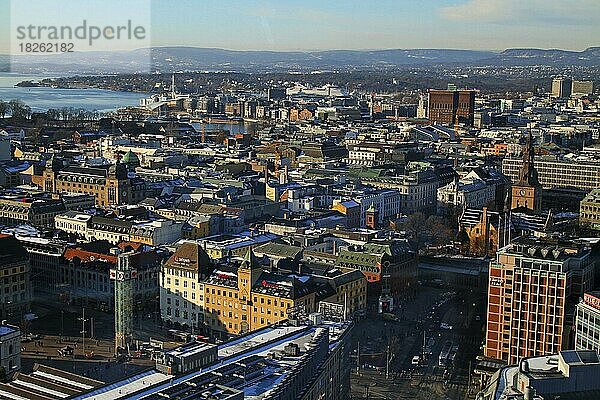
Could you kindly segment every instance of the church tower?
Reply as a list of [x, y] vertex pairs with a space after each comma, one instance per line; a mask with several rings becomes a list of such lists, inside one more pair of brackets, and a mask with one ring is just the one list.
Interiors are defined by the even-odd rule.
[[374, 203], [372, 203], [368, 209], [367, 209], [365, 214], [366, 218], [365, 225], [369, 228], [373, 229], [377, 229], [379, 214], [374, 205]]
[[534, 151], [531, 131], [530, 129], [527, 141], [526, 147], [523, 153], [523, 163], [519, 175], [519, 181], [512, 186], [511, 197], [511, 209], [524, 208], [537, 212], [541, 210], [541, 199], [542, 189], [538, 179], [537, 172], [534, 165]]

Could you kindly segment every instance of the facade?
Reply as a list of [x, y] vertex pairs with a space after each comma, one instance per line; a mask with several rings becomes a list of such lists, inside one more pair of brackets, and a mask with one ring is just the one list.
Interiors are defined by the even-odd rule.
[[552, 80], [551, 96], [555, 98], [569, 98], [571, 94], [572, 84], [572, 80], [564, 77], [557, 77]]
[[495, 200], [496, 188], [481, 180], [474, 179], [472, 180], [465, 180], [455, 181], [437, 190], [438, 212], [443, 214], [450, 209], [463, 210], [467, 208], [482, 208], [486, 206], [492, 206]]
[[11, 320], [15, 319], [20, 321], [23, 314], [29, 311], [31, 300], [30, 273], [30, 263], [27, 251], [19, 241], [13, 235], [0, 234], [0, 320], [6, 319]]
[[569, 301], [591, 289], [594, 276], [594, 265], [591, 260], [589, 248], [576, 243], [526, 238], [520, 238], [499, 250], [495, 260], [490, 264], [488, 295], [487, 328], [485, 349], [484, 353], [486, 357], [501, 360], [509, 364], [515, 364], [524, 358], [555, 353], [568, 348], [570, 332], [569, 320], [572, 312], [569, 308]]
[[161, 319], [169, 324], [177, 324], [194, 329], [201, 329], [204, 322], [204, 280], [212, 270], [210, 259], [201, 246], [194, 242], [183, 242], [161, 268], [160, 283], [160, 299]]
[[589, 80], [590, 81], [578, 80], [572, 80], [572, 87], [571, 92], [572, 96], [577, 97], [587, 96], [593, 94], [593, 81]]
[[0, 198], [0, 223], [6, 224], [12, 226], [23, 224], [27, 224], [39, 227], [50, 227], [54, 226], [54, 218], [65, 211], [65, 207], [62, 201], [58, 200], [27, 197], [12, 196]]
[[133, 243], [124, 242], [118, 247], [112, 248], [107, 254], [76, 247], [70, 247], [65, 251], [59, 272], [60, 276], [59, 290], [61, 295], [66, 301], [84, 304], [93, 304], [103, 310], [112, 310], [114, 305], [115, 281], [111, 273], [117, 265], [119, 255], [123, 253], [127, 255], [128, 265], [137, 273], [131, 284], [135, 310], [156, 310], [159, 293], [158, 277], [164, 257], [153, 249], [135, 247]]
[[406, 243], [399, 241], [382, 241], [346, 247], [341, 249], [335, 258], [334, 265], [344, 271], [360, 271], [366, 279], [370, 296], [380, 296], [383, 292], [395, 298], [411, 294], [416, 287], [417, 271], [417, 259]]
[[594, 350], [600, 353], [600, 294], [596, 292], [586, 293], [576, 306], [575, 323], [575, 350]]
[[378, 212], [372, 203], [371, 206], [367, 210], [365, 214], [365, 225], [367, 228], [375, 230], [378, 226], [379, 216]]
[[475, 100], [475, 96], [476, 92], [472, 90], [429, 90], [428, 107], [428, 118], [431, 123], [446, 125], [454, 125], [460, 123], [472, 126], [474, 122]]
[[133, 226], [133, 221], [110, 218], [99, 216], [93, 216], [89, 221], [89, 225], [87, 229], [85, 239], [91, 241], [96, 241], [105, 240], [114, 245], [129, 240], [131, 231]]
[[21, 333], [19, 327], [2, 323], [4, 324], [0, 324], [0, 366], [6, 375], [10, 375], [20, 370], [21, 368]]
[[184, 222], [165, 219], [135, 222], [123, 219], [102, 217], [75, 211], [68, 211], [55, 217], [54, 224], [55, 228], [88, 240], [105, 240], [113, 244], [117, 244], [123, 241], [129, 241], [152, 246], [156, 246], [173, 243], [180, 239], [183, 234]]
[[357, 270], [347, 272], [338, 274], [334, 276], [326, 276], [327, 284], [334, 289], [335, 292], [321, 300], [319, 304], [329, 303], [341, 306], [344, 314], [342, 318], [346, 320], [360, 318], [365, 315], [367, 307], [367, 281], [364, 275]]
[[88, 234], [88, 229], [91, 224], [92, 215], [91, 215], [71, 210], [54, 217], [54, 227], [58, 230], [75, 235], [82, 238], [86, 238]]
[[155, 246], [173, 243], [182, 238], [182, 228], [184, 223], [171, 220], [155, 220], [147, 222], [137, 223], [132, 226], [130, 231], [129, 240], [135, 242]]
[[[570, 188], [589, 191], [600, 187], [600, 162], [589, 160], [576, 160], [560, 158], [552, 156], [543, 156], [534, 158], [534, 165], [540, 183], [543, 188]], [[505, 158], [502, 162], [502, 172], [509, 177], [514, 182], [518, 182], [523, 160], [516, 158]]]
[[[400, 194], [400, 200], [398, 212], [402, 213], [406, 215], [418, 212], [427, 213], [435, 213], [437, 204], [437, 190], [441, 183], [439, 178], [431, 171], [418, 171], [399, 177], [365, 178], [361, 179], [363, 184], [383, 189], [392, 189], [397, 190]], [[364, 214], [361, 219], [364, 221]]]
[[35, 279], [32, 279], [32, 285], [36, 294], [43, 293], [55, 293], [59, 292], [61, 284], [61, 270], [64, 265], [65, 261], [63, 256], [69, 243], [59, 240], [25, 236], [17, 238], [26, 250], [29, 256], [31, 272]]
[[316, 310], [316, 287], [314, 279], [297, 277], [263, 271], [252, 253], [249, 249], [243, 262], [238, 266], [228, 265], [219, 267], [204, 281], [205, 297], [205, 306], [204, 315], [206, 328], [210, 334], [223, 337], [251, 332], [289, 318], [293, 318], [297, 314], [308, 315]]
[[399, 191], [395, 190], [389, 190], [380, 189], [357, 196], [353, 199], [360, 205], [360, 226], [365, 228], [367, 219], [367, 210], [373, 206], [378, 212], [378, 217], [377, 224], [382, 225], [391, 218], [397, 217], [400, 213], [401, 196]]
[[41, 175], [32, 177], [33, 182], [47, 192], [54, 193], [62, 193], [62, 192], [93, 195], [97, 206], [109, 206], [135, 203], [141, 201], [145, 196], [143, 182], [128, 176], [127, 166], [119, 161], [108, 168], [74, 167], [63, 167], [62, 162], [53, 158]]
[[579, 221], [581, 225], [590, 227], [593, 229], [600, 229], [600, 189], [593, 189], [580, 203], [580, 210]]
[[156, 366], [157, 370], [169, 375], [180, 375], [195, 371], [213, 364], [218, 361], [217, 346], [212, 344], [200, 342], [192, 342], [165, 352], [161, 356], [157, 361]]
[[404, 163], [415, 160], [419, 158], [419, 153], [413, 149], [396, 144], [373, 142], [365, 142], [361, 143], [348, 145], [348, 164], [352, 166], [372, 167], [395, 163]]

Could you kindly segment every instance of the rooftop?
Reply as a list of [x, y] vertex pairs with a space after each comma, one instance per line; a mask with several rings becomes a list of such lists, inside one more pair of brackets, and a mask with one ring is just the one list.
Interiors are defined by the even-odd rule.
[[18, 331], [18, 329], [19, 328], [8, 325], [0, 325], [0, 337], [6, 335], [13, 333]]
[[[99, 388], [79, 396], [74, 399], [116, 399], [121, 398], [149, 400], [171, 398], [209, 398], [217, 400], [233, 398], [234, 394], [244, 393], [244, 398], [256, 400], [267, 398], [269, 393], [286, 384], [286, 380], [294, 378], [299, 369], [307, 368], [307, 364], [318, 358], [312, 355], [317, 345], [326, 346], [330, 350], [335, 349], [352, 325], [325, 322], [318, 326], [309, 325], [268, 327], [219, 345], [218, 350], [219, 362], [211, 366], [177, 377], [162, 375], [154, 381], [155, 372], [149, 372], [128, 378], [118, 383]], [[299, 350], [296, 354], [286, 353], [286, 346], [291, 345]], [[215, 397], [206, 397], [208, 393]]]

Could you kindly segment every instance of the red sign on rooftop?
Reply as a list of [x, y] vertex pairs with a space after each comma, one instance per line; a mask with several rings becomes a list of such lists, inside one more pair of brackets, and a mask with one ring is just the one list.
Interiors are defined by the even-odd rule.
[[594, 295], [587, 293], [585, 293], [584, 296], [584, 302], [589, 305], [595, 308], [600, 310], [600, 298], [599, 298]]

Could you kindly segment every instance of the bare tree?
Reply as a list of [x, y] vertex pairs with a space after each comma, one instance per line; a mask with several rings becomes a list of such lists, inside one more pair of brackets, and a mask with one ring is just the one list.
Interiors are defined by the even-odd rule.
[[7, 102], [0, 100], [0, 115], [3, 119], [10, 110], [9, 104]]

